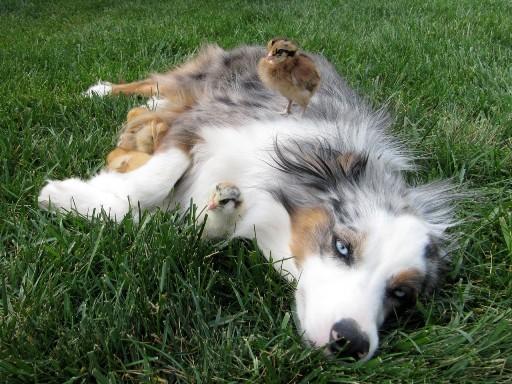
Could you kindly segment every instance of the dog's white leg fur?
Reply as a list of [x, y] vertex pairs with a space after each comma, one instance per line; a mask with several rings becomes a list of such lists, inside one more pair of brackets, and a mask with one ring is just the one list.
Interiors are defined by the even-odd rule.
[[166, 107], [170, 104], [168, 100], [157, 96], [153, 96], [148, 99], [148, 100], [145, 105], [141, 106], [148, 108], [148, 109], [153, 111], [160, 110]]
[[98, 96], [103, 97], [112, 93], [112, 85], [110, 82], [98, 81], [99, 82], [89, 87], [87, 90], [82, 93], [83, 96], [88, 97], [93, 97], [94, 95]]
[[[91, 86], [85, 91], [81, 94], [85, 97], [91, 97], [96, 96], [103, 97], [108, 95], [112, 93], [112, 83], [103, 81], [97, 81], [99, 82]], [[168, 106], [169, 104], [169, 100], [162, 98], [158, 96], [151, 96], [145, 104], [140, 106], [153, 111], [160, 110]]]
[[130, 207], [146, 209], [154, 208], [163, 202], [177, 181], [187, 169], [190, 163], [189, 155], [178, 149], [173, 149], [154, 155], [148, 162], [141, 167], [131, 172], [125, 173], [108, 172], [104, 171], [88, 180], [82, 180], [75, 178], [68, 179], [61, 181], [51, 181], [41, 190], [38, 200], [40, 206], [46, 209], [50, 208], [65, 211], [75, 210], [82, 215], [92, 215], [94, 211], [98, 212], [102, 209], [114, 219], [120, 220], [129, 212]]
[[238, 237], [252, 239], [256, 238], [258, 246], [263, 253], [267, 260], [271, 260], [275, 269], [284, 277], [290, 281], [299, 278], [300, 272], [294, 259], [290, 248], [291, 234], [291, 225], [289, 215], [281, 204], [277, 202], [269, 195], [256, 189], [250, 188], [242, 191], [247, 205], [246, 210], [241, 220], [237, 224], [236, 231], [232, 237]]

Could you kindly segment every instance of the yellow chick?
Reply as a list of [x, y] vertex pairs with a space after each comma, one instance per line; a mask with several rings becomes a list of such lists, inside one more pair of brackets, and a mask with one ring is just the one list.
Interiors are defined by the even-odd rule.
[[290, 114], [293, 101], [301, 106], [304, 113], [311, 98], [320, 85], [320, 75], [313, 60], [308, 56], [298, 51], [298, 47], [290, 40], [283, 38], [274, 38], [267, 43], [267, 55], [259, 60], [258, 67], [258, 73], [260, 78], [266, 87], [277, 91], [288, 99], [288, 104], [283, 114]]
[[129, 172], [141, 166], [147, 162], [151, 157], [151, 155], [146, 153], [134, 150], [128, 150], [121, 148], [117, 147], [108, 154], [106, 161], [108, 169], [121, 173]]
[[149, 160], [160, 140], [167, 131], [168, 127], [161, 119], [155, 118], [150, 118], [146, 120], [136, 120], [148, 112], [147, 108], [140, 107], [130, 110], [127, 116], [127, 125], [121, 134], [116, 148], [109, 153], [106, 160], [106, 168], [120, 173], [129, 172], [141, 166]]
[[147, 117], [148, 110], [143, 107], [138, 107], [130, 110], [127, 116], [127, 124], [124, 130], [120, 135], [117, 146], [124, 149], [140, 151], [145, 153], [152, 154], [161, 137], [167, 130], [167, 126], [160, 118], [153, 118], [149, 115], [150, 119], [140, 119]]

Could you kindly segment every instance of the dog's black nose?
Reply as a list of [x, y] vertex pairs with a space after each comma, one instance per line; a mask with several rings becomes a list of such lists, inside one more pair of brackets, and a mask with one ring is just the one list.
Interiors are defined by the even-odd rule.
[[352, 357], [357, 360], [359, 360], [365, 357], [369, 351], [369, 339], [366, 333], [361, 331], [361, 330], [357, 323], [352, 319], [342, 319], [333, 325], [330, 336], [329, 350], [334, 354], [340, 357]]

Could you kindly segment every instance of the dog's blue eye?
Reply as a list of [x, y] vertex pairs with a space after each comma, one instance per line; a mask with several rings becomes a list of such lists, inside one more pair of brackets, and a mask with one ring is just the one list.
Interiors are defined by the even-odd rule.
[[350, 252], [349, 247], [346, 243], [339, 239], [336, 239], [335, 244], [336, 249], [339, 254], [343, 257], [346, 258], [349, 256]]

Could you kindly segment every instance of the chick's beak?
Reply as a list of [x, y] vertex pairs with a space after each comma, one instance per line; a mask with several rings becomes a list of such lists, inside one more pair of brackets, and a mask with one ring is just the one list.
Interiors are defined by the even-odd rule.
[[271, 61], [270, 62], [274, 61], [275, 57], [271, 52], [267, 54], [266, 57], [267, 61]]
[[210, 211], [218, 207], [219, 205], [217, 197], [217, 196], [216, 192], [211, 198], [209, 202], [208, 203], [208, 210], [210, 210]]

